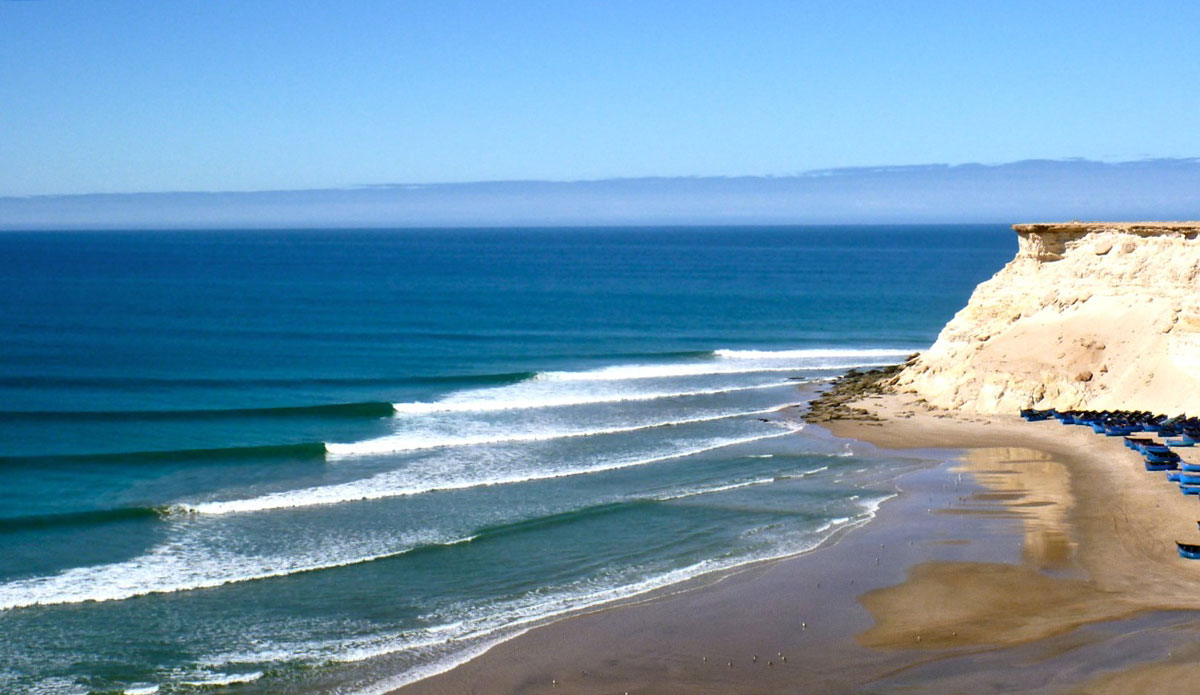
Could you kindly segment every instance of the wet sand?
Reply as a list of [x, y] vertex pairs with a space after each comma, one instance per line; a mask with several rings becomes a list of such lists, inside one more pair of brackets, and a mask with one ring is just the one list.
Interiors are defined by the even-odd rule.
[[831, 432], [890, 449], [916, 449], [943, 462], [900, 477], [901, 495], [885, 504], [874, 521], [811, 553], [743, 570], [701, 588], [563, 620], [528, 632], [455, 669], [400, 689], [403, 695], [457, 693], [843, 693], [940, 692], [1117, 693], [1190, 682], [1200, 634], [1200, 564], [1178, 559], [1172, 541], [1200, 538], [1198, 500], [1180, 495], [1161, 473], [1145, 473], [1137, 455], [1115, 440], [1054, 422], [1026, 423], [1014, 417], [960, 417], [925, 409], [896, 395], [869, 398], [864, 405], [885, 422], [835, 422]]

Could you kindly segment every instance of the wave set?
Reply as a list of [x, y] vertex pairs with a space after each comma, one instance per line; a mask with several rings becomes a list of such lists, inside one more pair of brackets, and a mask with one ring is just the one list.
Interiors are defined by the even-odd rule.
[[[699, 575], [810, 549], [838, 529], [870, 519], [879, 500], [844, 500], [811, 522], [784, 508], [755, 510], [757, 495], [784, 495], [827, 478], [840, 463], [837, 453], [780, 454], [771, 440], [790, 437], [804, 426], [778, 412], [800, 401], [826, 371], [901, 361], [909, 350], [724, 350], [669, 360], [531, 373], [516, 378], [480, 377], [476, 385], [450, 390], [437, 399], [230, 410], [0, 412], [0, 421], [43, 418], [65, 422], [168, 421], [255, 419], [377, 420], [389, 433], [357, 440], [0, 459], [0, 464], [69, 465], [231, 462], [248, 466], [262, 460], [306, 460], [314, 466], [294, 475], [141, 506], [0, 518], [0, 534], [48, 533], [69, 527], [83, 531], [119, 524], [155, 524], [159, 541], [136, 555], [0, 583], [0, 612], [71, 604], [126, 602], [137, 597], [214, 590], [286, 576], [315, 575], [411, 561], [426, 552], [478, 553], [537, 534], [557, 540], [573, 525], [603, 525], [640, 514], [670, 527], [696, 515], [731, 513], [718, 506], [706, 512], [706, 500], [740, 495], [757, 544], [741, 551], [724, 548], [650, 562], [615, 555], [595, 578], [580, 578], [508, 601], [471, 600], [443, 611], [437, 663], [459, 660], [480, 640], [510, 633], [551, 617], [678, 583]], [[372, 648], [339, 654], [320, 647], [321, 660], [346, 661], [417, 649], [428, 632], [414, 629], [368, 639]], [[251, 668], [256, 680], [277, 661], [295, 660], [314, 647], [291, 642], [282, 650], [290, 656], [240, 653], [237, 668]], [[392, 688], [438, 667], [426, 661], [385, 682]], [[215, 687], [223, 677], [174, 682], [187, 687]], [[388, 513], [411, 525], [387, 526]], [[315, 538], [306, 529], [323, 528]]]

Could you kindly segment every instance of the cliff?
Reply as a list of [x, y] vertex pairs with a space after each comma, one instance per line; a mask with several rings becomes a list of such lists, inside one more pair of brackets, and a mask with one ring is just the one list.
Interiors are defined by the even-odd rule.
[[1200, 412], [1200, 222], [1014, 224], [1020, 241], [1017, 256], [990, 279], [978, 286], [967, 304], [943, 329], [934, 345], [897, 376], [897, 390], [914, 392], [937, 407], [984, 413], [1013, 413], [1024, 407], [1071, 409], [1129, 409], [1171, 413]]

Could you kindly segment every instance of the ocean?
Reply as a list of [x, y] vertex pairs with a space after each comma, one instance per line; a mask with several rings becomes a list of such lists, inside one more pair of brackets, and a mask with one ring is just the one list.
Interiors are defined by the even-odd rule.
[[929, 345], [974, 288], [1012, 258], [1017, 238], [1006, 225], [967, 226], [42, 232], [0, 235], [0, 693], [379, 693], [441, 670], [542, 621], [770, 558], [803, 552], [848, 526], [864, 523], [894, 491], [890, 480], [916, 463], [840, 442], [799, 421], [797, 407], [848, 367], [894, 363]]

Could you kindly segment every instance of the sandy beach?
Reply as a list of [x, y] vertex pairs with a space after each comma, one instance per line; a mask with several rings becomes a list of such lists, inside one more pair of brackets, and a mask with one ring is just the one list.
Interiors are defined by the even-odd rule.
[[698, 588], [571, 618], [532, 630], [455, 669], [400, 689], [403, 695], [443, 693], [743, 693], [946, 692], [1113, 693], [1190, 683], [1200, 634], [1200, 567], [1177, 557], [1173, 541], [1200, 538], [1196, 500], [1180, 495], [1161, 473], [1148, 473], [1120, 440], [1050, 421], [1029, 424], [1014, 416], [965, 415], [932, 409], [906, 395], [876, 395], [856, 404], [881, 421], [829, 422], [830, 433], [860, 447], [879, 447], [934, 461], [898, 478], [899, 495], [883, 505], [875, 519], [810, 553], [744, 570]]

